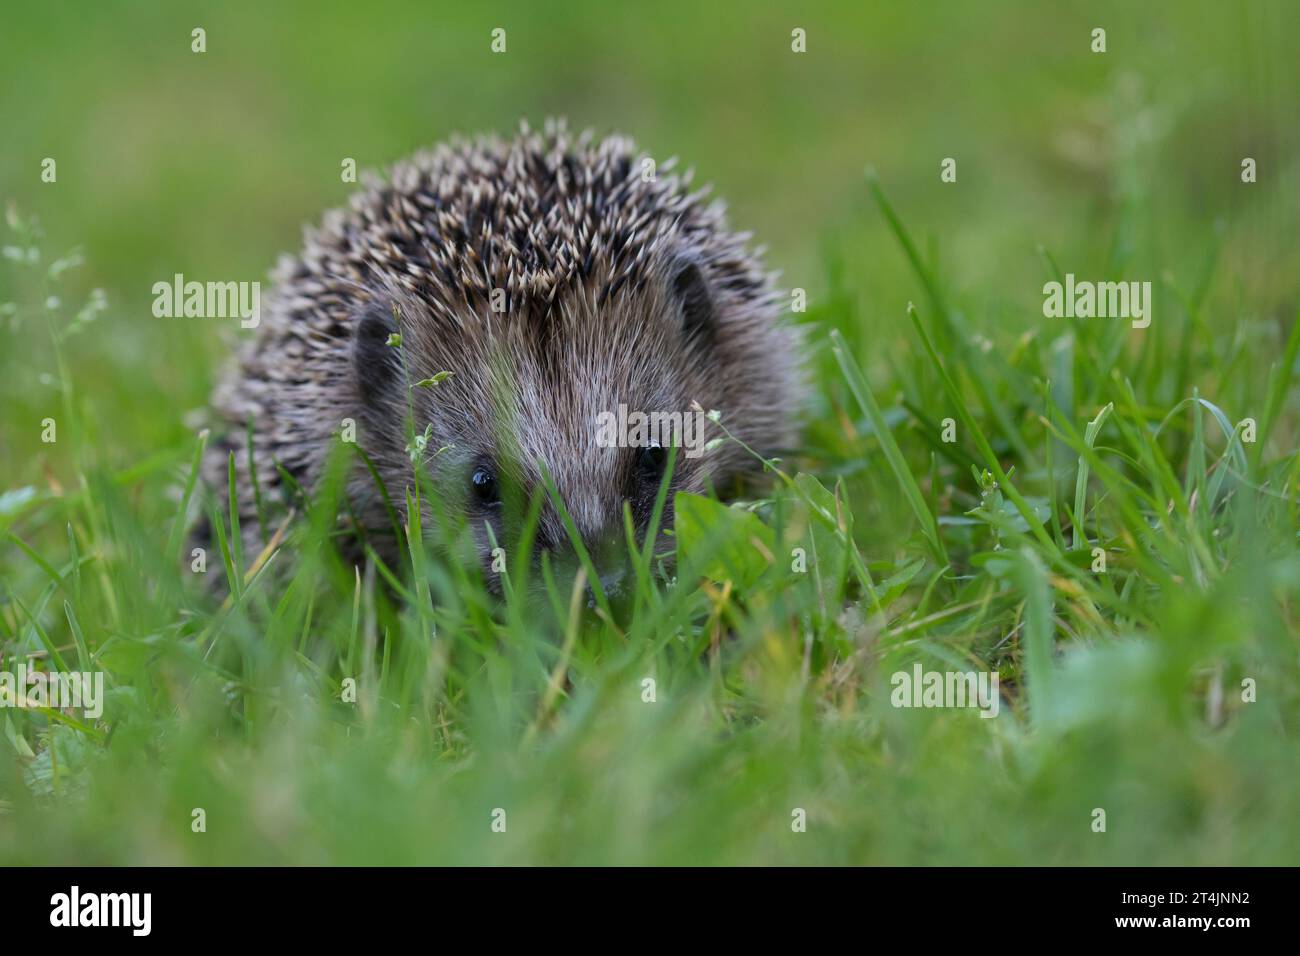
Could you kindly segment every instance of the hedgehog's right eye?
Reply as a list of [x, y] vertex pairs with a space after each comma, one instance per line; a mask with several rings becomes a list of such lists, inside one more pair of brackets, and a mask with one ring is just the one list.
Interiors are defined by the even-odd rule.
[[491, 469], [485, 466], [478, 466], [471, 476], [471, 485], [474, 496], [481, 504], [488, 505], [497, 503], [499, 499], [499, 492], [496, 478]]

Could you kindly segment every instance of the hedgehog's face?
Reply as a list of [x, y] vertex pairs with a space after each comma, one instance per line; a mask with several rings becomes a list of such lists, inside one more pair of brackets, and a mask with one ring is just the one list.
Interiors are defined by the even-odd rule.
[[[571, 571], [577, 568], [579, 546], [589, 556], [606, 592], [615, 595], [620, 591], [627, 562], [625, 512], [638, 545], [644, 543], [660, 488], [667, 492], [657, 530], [672, 526], [672, 490], [696, 484], [691, 466], [675, 467], [669, 474], [670, 450], [656, 441], [640, 446], [598, 449], [603, 462], [585, 463], [577, 469], [559, 464], [555, 460], [576, 450], [559, 447], [544, 460], [502, 456], [498, 445], [484, 445], [472, 457], [469, 469], [454, 465], [441, 473], [455, 482], [457, 470], [465, 488], [463, 510], [489, 587], [499, 591], [501, 560], [514, 564], [517, 548], [529, 546], [534, 559], [547, 558]], [[531, 543], [526, 545], [524, 535], [531, 525]], [[530, 520], [529, 506], [536, 508], [536, 517]], [[584, 473], [576, 479], [573, 471]]]
[[[729, 319], [725, 300], [713, 293], [699, 261], [678, 255], [655, 273], [663, 278], [598, 304], [596, 295], [557, 302], [548, 316], [496, 314], [466, 319], [452, 328], [401, 308], [402, 353], [384, 344], [394, 329], [388, 311], [376, 308], [363, 317], [357, 331], [357, 374], [370, 436], [388, 433], [388, 451], [366, 450], [406, 474], [384, 475], [395, 499], [410, 482], [410, 464], [399, 459], [394, 432], [407, 417], [402, 391], [409, 391], [417, 433], [428, 427], [424, 458], [439, 497], [436, 508], [465, 517], [489, 586], [499, 582], [502, 564], [513, 566], [532, 504], [537, 513], [530, 549], [572, 562], [579, 546], [589, 555], [608, 590], [617, 590], [628, 555], [626, 526], [629, 518], [637, 545], [643, 544], [661, 489], [665, 495], [657, 532], [672, 528], [675, 492], [702, 492], [750, 464], [735, 446], [705, 449], [722, 432], [704, 413], [717, 407], [727, 416], [725, 384], [737, 376], [725, 363], [735, 360], [718, 341]], [[433, 378], [443, 371], [453, 373], [434, 386], [403, 385]]]

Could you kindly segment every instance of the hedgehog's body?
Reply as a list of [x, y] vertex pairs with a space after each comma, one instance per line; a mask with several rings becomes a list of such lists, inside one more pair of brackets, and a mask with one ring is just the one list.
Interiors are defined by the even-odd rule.
[[[388, 182], [369, 181], [345, 211], [334, 211], [308, 236], [301, 256], [281, 261], [257, 334], [217, 390], [214, 403], [228, 434], [207, 465], [209, 480], [224, 485], [226, 453], [234, 450], [245, 551], [261, 550], [244, 435], [250, 420], [257, 475], [264, 501], [280, 500], [281, 469], [310, 490], [346, 420], [356, 422], [356, 439], [381, 476], [400, 515], [413, 478], [408, 420], [426, 440], [423, 456], [442, 504], [468, 514], [487, 567], [490, 548], [485, 523], [508, 553], [511, 541], [498, 498], [507, 484], [531, 495], [540, 486], [543, 464], [590, 551], [606, 540], [623, 541], [623, 501], [640, 525], [652, 509], [661, 454], [597, 445], [597, 421], [620, 406], [649, 413], [717, 409], [734, 435], [764, 454], [792, 444], [801, 391], [795, 333], [778, 322], [778, 295], [741, 236], [728, 231], [720, 206], [703, 204], [684, 179], [653, 168], [623, 139], [570, 138], [561, 125], [540, 134], [525, 130], [514, 140], [457, 141], [394, 167]], [[691, 460], [679, 454], [672, 489], [699, 491], [756, 467], [752, 456], [730, 441]], [[359, 468], [349, 485], [350, 511], [370, 528], [392, 527], [382, 498], [368, 470]], [[542, 510], [535, 546], [559, 549], [568, 545], [566, 529], [549, 503]], [[413, 384], [444, 372], [453, 373], [432, 387]], [[400, 330], [401, 346], [388, 345], [390, 333]]]

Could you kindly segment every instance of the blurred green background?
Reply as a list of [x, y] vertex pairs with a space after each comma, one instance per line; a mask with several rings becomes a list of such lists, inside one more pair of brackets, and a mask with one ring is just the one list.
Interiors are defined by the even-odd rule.
[[[941, 236], [944, 278], [958, 289], [978, 286], [982, 313], [1026, 329], [1037, 320], [1044, 272], [1039, 243], [1080, 273], [1087, 264], [1069, 253], [1124, 242], [1171, 261], [1208, 245], [1208, 225], [1226, 222], [1225, 256], [1241, 298], [1266, 315], [1293, 305], [1300, 203], [1297, 132], [1299, 5], [1292, 3], [874, 3], [438, 4], [434, 3], [67, 3], [7, 5], [0, 34], [1, 197], [42, 222], [53, 251], [81, 247], [87, 264], [78, 281], [107, 291], [113, 318], [92, 335], [94, 360], [76, 370], [84, 387], [113, 389], [127, 408], [152, 405], [160, 390], [184, 410], [206, 402], [214, 362], [227, 352], [215, 323], [155, 320], [148, 311], [151, 283], [179, 272], [195, 278], [262, 279], [278, 254], [298, 248], [301, 225], [346, 199], [340, 160], [379, 168], [454, 131], [512, 130], [520, 119], [564, 115], [573, 126], [626, 132], [657, 158], [677, 155], [727, 200], [738, 228], [753, 229], [788, 286], [822, 289], [826, 243], [842, 243], [874, 337], [898, 329], [915, 285], [865, 197], [863, 169], [874, 164], [900, 211], [921, 236]], [[124, 450], [175, 435], [169, 416], [123, 414], [114, 435]], [[41, 396], [26, 377], [7, 373], [0, 385], [12, 410], [39, 411]], [[34, 435], [5, 415], [0, 436], [9, 448], [34, 449]], [[43, 354], [44, 332], [7, 351], [6, 365]], [[1113, 238], [1111, 225], [1128, 202], [1143, 212]], [[958, 160], [958, 183], [939, 183], [939, 162], [950, 155]], [[1258, 160], [1259, 184], [1238, 181], [1242, 156]], [[1108, 52], [1090, 52], [1090, 30], [1107, 29]], [[58, 183], [39, 181], [44, 157], [58, 160]], [[507, 53], [490, 53], [490, 31], [507, 29]], [[807, 30], [808, 53], [791, 53], [791, 29]], [[207, 53], [191, 53], [190, 31], [207, 30]]]

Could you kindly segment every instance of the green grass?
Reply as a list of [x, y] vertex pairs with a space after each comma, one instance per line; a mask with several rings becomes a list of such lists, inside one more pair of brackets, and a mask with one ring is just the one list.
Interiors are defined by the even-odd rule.
[[[342, 562], [335, 518], [348, 448], [263, 565], [194, 476], [206, 436], [190, 425], [223, 351], [211, 329], [150, 322], [142, 289], [171, 271], [234, 275], [292, 244], [295, 222], [342, 194], [303, 171], [367, 142], [389, 159], [436, 135], [406, 91], [479, 63], [454, 43], [482, 25], [449, 13], [427, 67], [389, 25], [362, 32], [341, 8], [314, 41], [333, 49], [354, 33], [373, 72], [368, 85], [321, 73], [312, 44], [239, 13], [207, 67], [222, 70], [238, 42], [255, 78], [279, 45], [286, 102], [300, 108], [340, 98], [363, 120], [351, 136], [275, 119], [276, 102], [251, 104], [248, 122], [276, 145], [230, 164], [220, 113], [197, 141], [138, 151], [153, 192], [124, 163], [120, 190], [90, 161], [98, 148], [59, 132], [61, 193], [29, 186], [27, 146], [42, 156], [51, 116], [79, 117], [76, 78], [110, 55], [94, 37], [162, 46], [168, 24], [68, 35], [56, 69], [0, 162], [16, 184], [0, 270], [0, 657], [106, 673], [108, 700], [98, 722], [73, 711], [0, 709], [0, 864], [92, 863], [1289, 864], [1300, 854], [1300, 426], [1293, 226], [1300, 180], [1286, 104], [1297, 84], [1276, 7], [1247, 4], [1241, 59], [1216, 43], [1222, 13], [1175, 17], [1143, 61], [1124, 36], [1151, 36], [1158, 15], [1107, 7], [1115, 60], [1064, 57], [1057, 30], [1089, 26], [994, 3], [976, 24], [957, 5], [935, 20], [824, 12], [804, 76], [767, 53], [731, 57], [718, 32], [758, 48], [786, 19], [768, 12], [740, 28], [720, 15], [679, 34], [671, 19], [598, 25], [574, 12], [569, 42], [533, 14], [512, 13], [519, 61], [454, 98], [481, 113], [454, 126], [501, 126], [519, 112], [583, 108], [591, 122], [682, 143], [789, 268], [783, 281], [809, 289], [810, 374], [817, 387], [801, 450], [770, 466], [771, 492], [730, 506], [700, 497], [676, 500], [673, 561], [631, 544], [631, 594], [590, 607], [570, 572], [511, 560], [504, 601], [489, 598], [477, 569], [415, 521], [400, 564]], [[1068, 271], [1087, 279], [1152, 279], [1154, 322], [1043, 319], [1041, 284]], [[928, 670], [996, 670], [1002, 686], [1001, 713], [892, 707], [890, 676], [919, 662]], [[178, 53], [129, 73], [100, 72], [114, 103], [149, 103], [157, 77], [196, 67]], [[220, 531], [205, 572], [232, 585], [224, 606], [191, 570], [184, 529], [202, 511]], [[589, 101], [574, 92], [644, 26], [647, 50]], [[706, 98], [676, 86], [701, 75], [726, 102], [763, 104], [713, 132]], [[1010, 37], [1023, 28], [1037, 39], [1012, 51], [971, 46], [970, 36]], [[288, 190], [264, 218], [228, 200], [265, 198], [267, 182]], [[1235, 179], [1243, 148], [1268, 158], [1254, 187]], [[0, 63], [7, 79], [35, 66], [36, 42]], [[1186, 61], [1231, 78], [1209, 90], [1178, 71]], [[959, 152], [959, 183], [939, 185], [937, 157]], [[854, 101], [846, 89], [895, 90], [878, 108]], [[85, 259], [55, 255], [84, 222]], [[182, 116], [192, 77], [157, 108]], [[385, 124], [363, 108], [374, 90], [387, 92]], [[532, 89], [561, 52], [553, 89]], [[655, 102], [683, 103], [674, 123], [657, 114]], [[861, 56], [864, 38], [879, 38], [879, 61]], [[57, 442], [40, 441], [44, 418], [56, 419]], [[1070, 159], [1047, 145], [1065, 128]], [[861, 139], [863, 109], [879, 142]], [[30, 34], [54, 28], [28, 13]]]
[[[503, 604], [488, 597], [476, 570], [411, 526], [408, 564], [346, 568], [335, 555], [339, 481], [328, 481], [277, 552], [275, 573], [253, 573], [229, 528], [219, 548], [235, 596], [219, 608], [176, 554], [201, 443], [116, 471], [95, 459], [93, 403], [65, 378], [59, 442], [72, 442], [76, 464], [62, 490], [12, 490], [4, 501], [7, 654], [107, 673], [111, 691], [100, 723], [49, 710], [6, 710], [0, 855], [8, 862], [979, 862], [1282, 863], [1297, 849], [1297, 498], [1294, 414], [1286, 399], [1300, 325], [1218, 385], [1230, 405], [1164, 399], [1160, 371], [1133, 345], [1103, 365], [1114, 324], [1084, 323], [1065, 335], [1078, 408], [1107, 407], [1090, 425], [1055, 402], [1047, 342], [990, 350], [976, 360], [940, 356], [934, 340], [951, 331], [945, 292], [919, 257], [912, 260], [934, 309], [911, 311], [916, 346], [908, 376], [873, 390], [839, 332], [817, 359], [825, 389], [809, 463], [768, 463], [777, 476], [771, 497], [728, 507], [702, 498], [677, 499], [674, 567], [638, 548], [632, 556], [636, 585], [627, 606], [593, 612], [570, 580], [546, 570], [542, 601], [530, 600], [527, 563], [515, 564]], [[1005, 708], [995, 721], [964, 711], [893, 709], [888, 675], [919, 660], [929, 669], [999, 671]], [[906, 501], [916, 533], [895, 538], [873, 531], [873, 515]], [[955, 444], [900, 411], [909, 398], [958, 424]], [[853, 313], [830, 305], [809, 316], [817, 328], [854, 327]], [[1214, 368], [1214, 348], [1189, 342], [1191, 372]], [[1264, 423], [1246, 446], [1237, 421], [1256, 408]], [[1033, 457], [1022, 461], [998, 430], [1004, 418]], [[911, 243], [877, 186], [880, 202], [905, 248]], [[793, 809], [807, 811], [808, 832], [791, 832]], [[191, 833], [192, 809], [206, 811], [207, 832]], [[1108, 812], [1104, 835], [1090, 829], [1096, 807]], [[1257, 701], [1242, 702], [1242, 679], [1257, 682]], [[506, 810], [506, 834], [491, 829], [495, 809]], [[1106, 550], [1106, 572], [1094, 572], [1094, 546]], [[343, 701], [345, 677], [356, 680], [356, 703]]]

